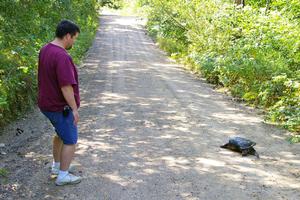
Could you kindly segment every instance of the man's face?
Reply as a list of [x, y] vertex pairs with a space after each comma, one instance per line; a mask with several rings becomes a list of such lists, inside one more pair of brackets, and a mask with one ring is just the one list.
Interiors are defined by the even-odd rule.
[[72, 36], [69, 34], [66, 35], [66, 45], [67, 43], [66, 50], [67, 50], [71, 49], [73, 46], [73, 45], [75, 42], [79, 34], [80, 33], [77, 33], [73, 36]]

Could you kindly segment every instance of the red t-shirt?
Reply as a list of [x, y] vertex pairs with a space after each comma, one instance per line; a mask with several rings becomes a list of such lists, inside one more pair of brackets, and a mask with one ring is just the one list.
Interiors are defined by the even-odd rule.
[[68, 104], [67, 103], [61, 91], [61, 87], [68, 85], [72, 85], [77, 106], [78, 108], [80, 105], [79, 86], [77, 70], [73, 62], [71, 57], [64, 48], [58, 46], [51, 43], [48, 43], [41, 49], [39, 54], [38, 73], [38, 105], [41, 110], [44, 111], [56, 112], [63, 111], [63, 107]]

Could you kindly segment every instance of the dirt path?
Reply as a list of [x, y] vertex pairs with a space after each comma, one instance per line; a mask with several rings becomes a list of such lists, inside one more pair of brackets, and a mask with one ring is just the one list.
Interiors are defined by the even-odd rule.
[[[2, 180], [0, 199], [53, 199], [150, 200], [191, 200], [274, 199], [300, 199], [300, 145], [291, 145], [285, 140], [286, 134], [283, 130], [264, 124], [259, 116], [252, 111], [232, 101], [227, 97], [214, 91], [211, 86], [196, 78], [168, 59], [154, 44], [141, 28], [139, 21], [132, 17], [123, 17], [112, 15], [103, 15], [101, 19], [101, 27], [98, 32], [94, 43], [80, 71], [81, 90], [82, 100], [80, 130], [80, 138], [75, 160], [76, 172], [85, 178], [79, 185], [59, 187], [54, 186], [54, 180], [49, 179], [49, 168], [51, 160], [51, 140], [52, 130], [50, 125], [37, 109], [23, 119], [7, 127], [0, 139], [7, 145], [1, 149], [7, 155], [1, 155], [0, 167], [5, 167], [11, 171], [7, 181]], [[262, 158], [258, 160], [253, 157], [242, 157], [238, 154], [219, 148], [231, 135], [242, 135], [257, 142], [257, 150]], [[17, 127], [22, 128], [25, 132], [18, 136], [14, 134]]]

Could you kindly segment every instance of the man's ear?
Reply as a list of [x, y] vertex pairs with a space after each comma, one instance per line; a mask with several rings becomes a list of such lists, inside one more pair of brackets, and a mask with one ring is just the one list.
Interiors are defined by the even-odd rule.
[[74, 34], [72, 37], [70, 34], [71, 38], [78, 37], [79, 33]]
[[64, 38], [67, 40], [69, 40], [71, 38], [71, 34], [69, 33], [67, 33]]

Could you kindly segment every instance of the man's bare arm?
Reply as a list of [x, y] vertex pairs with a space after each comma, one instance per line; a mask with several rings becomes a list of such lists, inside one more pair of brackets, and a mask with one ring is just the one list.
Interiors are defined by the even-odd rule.
[[70, 85], [66, 85], [61, 88], [63, 95], [68, 104], [72, 109], [74, 117], [74, 122], [77, 126], [77, 124], [79, 120], [78, 108], [77, 107], [74, 95], [73, 87]]

